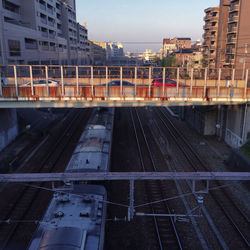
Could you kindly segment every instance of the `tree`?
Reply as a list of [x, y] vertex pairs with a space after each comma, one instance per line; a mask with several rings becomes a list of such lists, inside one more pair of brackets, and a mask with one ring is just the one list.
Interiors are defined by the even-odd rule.
[[161, 66], [164, 67], [176, 67], [177, 65], [177, 60], [175, 56], [176, 55], [170, 54], [172, 55], [169, 55], [161, 60]]
[[209, 65], [208, 64], [207, 60], [203, 57], [201, 60], [202, 67], [205, 68]]

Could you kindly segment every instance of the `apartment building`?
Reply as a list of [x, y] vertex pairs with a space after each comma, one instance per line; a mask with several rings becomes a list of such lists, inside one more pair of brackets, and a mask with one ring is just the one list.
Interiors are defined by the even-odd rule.
[[177, 49], [177, 45], [175, 43], [174, 44], [170, 38], [166, 38], [164, 39], [163, 40], [162, 53], [162, 57], [165, 57], [172, 53]]
[[172, 39], [168, 38], [164, 38], [163, 40], [162, 53], [162, 57], [165, 57], [172, 53], [176, 50], [184, 49], [188, 49], [191, 48], [191, 38], [178, 38], [176, 37]]
[[90, 47], [90, 64], [99, 65], [105, 65], [106, 63], [106, 43], [102, 42], [97, 42], [93, 40], [91, 40], [89, 41]]
[[234, 68], [236, 69], [236, 77], [239, 78], [244, 77], [245, 69], [250, 68], [250, 58], [249, 54], [250, 46], [250, 0], [220, 0], [220, 5], [217, 7], [205, 9], [206, 15], [204, 19], [205, 23], [203, 36], [204, 40], [203, 49], [204, 58], [208, 59], [208, 63], [209, 67]]
[[[232, 67], [236, 69], [236, 71], [242, 71], [242, 77], [244, 77], [244, 69], [250, 69], [250, 0], [231, 0], [230, 3], [229, 13], [227, 34], [226, 47], [226, 59], [224, 63], [224, 67]], [[240, 74], [240, 72], [237, 73]]]
[[212, 7], [214, 8], [209, 8], [205, 9], [205, 18], [204, 16], [205, 25], [203, 26], [204, 32], [203, 36], [204, 40], [203, 47], [203, 55], [207, 63], [210, 67], [215, 67], [216, 55], [217, 40], [218, 34], [219, 11], [219, 7]]
[[191, 48], [191, 38], [181, 38], [175, 37], [175, 38], [171, 40], [173, 44], [176, 44], [177, 49], [187, 49]]
[[1, 47], [0, 60], [2, 64], [83, 64], [88, 62], [88, 56], [89, 50], [87, 32], [86, 28], [76, 23], [76, 17], [75, 0], [0, 0], [0, 23]]

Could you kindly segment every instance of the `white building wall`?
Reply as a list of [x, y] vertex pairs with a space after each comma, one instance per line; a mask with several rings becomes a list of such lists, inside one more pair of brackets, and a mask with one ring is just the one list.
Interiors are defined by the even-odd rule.
[[15, 139], [18, 134], [18, 127], [17, 118], [16, 109], [1, 109], [0, 112], [0, 119], [1, 123], [0, 130], [0, 151], [4, 149], [9, 143]]
[[[10, 2], [19, 6], [19, 10], [14, 12], [3, 8], [2, 2], [5, 0], [0, 0], [0, 51], [1, 49], [0, 58], [2, 64], [77, 64], [86, 63], [89, 52], [78, 48], [76, 15], [75, 10], [75, 0], [67, 1], [69, 0], [63, 1], [68, 4], [67, 6], [58, 0], [43, 0], [43, 4], [36, 0], [27, 0], [23, 1], [19, 0], [11, 0]], [[18, 41], [20, 42], [20, 51], [21, 55], [11, 55], [9, 49], [9, 40]], [[29, 49], [25, 45], [25, 38], [36, 40], [37, 46], [29, 46]], [[84, 39], [87, 40], [87, 33]], [[87, 41], [85, 46], [88, 46]]]

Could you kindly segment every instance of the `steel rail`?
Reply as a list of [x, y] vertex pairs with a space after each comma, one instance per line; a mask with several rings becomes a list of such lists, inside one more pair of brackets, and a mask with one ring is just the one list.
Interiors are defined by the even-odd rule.
[[[158, 170], [151, 150], [149, 144], [145, 131], [143, 127], [141, 119], [137, 109], [135, 109], [135, 111], [138, 121], [139, 121], [140, 129], [142, 132], [144, 140], [147, 146], [151, 161], [155, 172], [158, 172]], [[174, 235], [175, 240], [177, 244], [175, 245], [178, 246], [178, 249], [182, 249], [182, 247], [180, 239], [176, 228], [172, 217], [171, 217], [167, 219], [171, 226], [170, 228], [172, 228], [171, 237]], [[160, 187], [160, 183], [158, 182], [153, 182], [153, 181], [149, 183], [152, 185], [154, 185], [153, 184], [157, 186], [156, 194], [151, 194], [152, 196], [157, 194], [158, 195], [162, 196], [162, 192]], [[160, 219], [155, 217], [157, 216], [153, 216], [155, 225], [157, 225], [157, 231], [160, 237], [159, 225], [158, 219]], [[164, 202], [165, 209], [167, 209], [167, 212], [170, 213], [170, 209], [167, 203], [168, 202]], [[156, 208], [153, 207], [155, 206], [151, 206], [152, 210], [155, 215], [156, 212]], [[168, 242], [167, 236], [169, 236], [169, 234], [166, 236], [167, 242]], [[150, 188], [150, 191], [152, 191], [152, 188]], [[158, 207], [157, 209], [163, 209]], [[165, 235], [161, 236], [164, 237], [164, 236]], [[160, 189], [160, 193], [159, 191]]]
[[[209, 171], [208, 167], [206, 166], [200, 157], [197, 153], [187, 141], [186, 139], [180, 131], [178, 131], [172, 122], [168, 117], [165, 110], [164, 109], [164, 113], [160, 108], [161, 113], [171, 126], [171, 130], [166, 124], [166, 127], [170, 130], [175, 132], [175, 136], [173, 132], [171, 132], [171, 134], [178, 146], [185, 155], [190, 163], [191, 163], [190, 166], [196, 171], [198, 171], [199, 167], [199, 166], [206, 170], [207, 171]], [[250, 244], [247, 238], [244, 234], [240, 229], [236, 222], [234, 221], [233, 217], [229, 214], [227, 210], [218, 200], [213, 191], [209, 191], [217, 204], [222, 210], [230, 222], [242, 239], [243, 241], [246, 245], [249, 248]], [[250, 222], [248, 217], [235, 203], [229, 196], [226, 192], [225, 189], [221, 189], [223, 193], [235, 208], [239, 212], [246, 222]], [[199, 165], [194, 165], [194, 163], [192, 163], [192, 160], [186, 150], [188, 148], [191, 153], [197, 161]], [[185, 150], [179, 145], [177, 137], [181, 138], [181, 141], [184, 142], [185, 146]]]
[[[138, 135], [135, 124], [135, 122], [132, 112], [131, 108], [130, 110], [130, 113], [135, 135], [137, 144], [137, 148], [139, 152], [139, 156], [142, 168], [145, 173], [146, 171], [146, 170], [143, 159], [142, 154], [142, 153], [139, 140]], [[154, 219], [154, 223], [156, 232], [159, 245], [161, 250], [163, 250], [162, 242], [161, 239], [160, 235], [159, 230], [155, 216], [152, 218]], [[152, 205], [151, 207], [152, 211], [154, 212]], [[146, 184], [146, 189], [148, 189], [148, 187]]]
[[[28, 194], [28, 201], [29, 203], [24, 212], [22, 212], [21, 218], [17, 218], [22, 220], [28, 213], [29, 209], [30, 210], [31, 206], [38, 196], [41, 191], [42, 190], [36, 189], [38, 190], [32, 191], [29, 195], [28, 191], [31, 189], [27, 186], [23, 188], [23, 189], [19, 196], [16, 200], [12, 208], [5, 218], [8, 219], [10, 218], [13, 212], [14, 211], [18, 211], [18, 207], [20, 202], [22, 202], [23, 197]], [[54, 148], [58, 149], [62, 141], [70, 130], [75, 121], [77, 121], [78, 117], [78, 112], [75, 113], [73, 119], [71, 119], [65, 130], [60, 136], [58, 140], [56, 142]], [[1, 247], [0, 249], [5, 249], [8, 245], [11, 239], [13, 238], [16, 231], [19, 225], [18, 223], [13, 223], [15, 224], [12, 224], [7, 237], [5, 238], [4, 242], [1, 243]], [[43, 167], [46, 166], [47, 162], [50, 158], [54, 156], [54, 152], [52, 149], [51, 151], [42, 162], [38, 171], [42, 171]], [[55, 164], [48, 164], [50, 167], [50, 171], [52, 172], [55, 166]], [[61, 150], [62, 152], [68, 145], [69, 144], [65, 144]], [[57, 155], [57, 159], [59, 159], [61, 155], [60, 153], [58, 157]]]

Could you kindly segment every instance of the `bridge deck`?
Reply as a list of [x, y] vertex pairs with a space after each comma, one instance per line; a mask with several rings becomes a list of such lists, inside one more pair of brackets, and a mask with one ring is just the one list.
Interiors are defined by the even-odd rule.
[[[171, 86], [160, 84], [164, 86], [153, 86], [152, 81], [158, 76], [166, 76], [167, 68], [156, 68], [158, 71], [154, 74], [154, 68], [143, 68], [142, 73], [135, 67], [130, 67], [129, 70], [122, 67], [116, 67], [116, 71], [109, 71], [109, 67], [102, 67], [105, 71], [96, 71], [93, 66], [82, 67], [85, 71], [79, 74], [79, 67], [71, 67], [69, 72], [64, 72], [65, 68], [62, 66], [55, 68], [62, 71], [55, 71], [54, 66], [38, 66], [44, 68], [44, 70], [35, 70], [33, 66], [6, 66], [9, 73], [5, 73], [5, 85], [1, 80], [0, 89], [0, 108], [31, 107], [83, 107], [106, 106], [142, 106], [193, 105], [238, 104], [250, 102], [250, 88], [248, 88], [248, 71], [247, 69], [245, 79], [235, 79], [235, 72], [233, 71], [231, 80], [227, 80], [228, 76], [223, 78], [221, 69], [218, 70], [218, 77], [210, 80], [206, 69], [195, 78], [193, 68], [189, 74], [185, 73], [188, 77], [181, 79], [180, 68], [170, 70], [177, 70], [177, 74], [172, 75], [171, 80], [175, 81], [175, 86]], [[49, 84], [49, 79], [57, 81], [58, 85], [56, 86]], [[110, 81], [116, 81], [120, 86], [114, 86], [110, 85]], [[43, 80], [44, 84], [36, 84], [39, 80]], [[168, 79], [164, 77], [160, 80], [164, 82]], [[22, 70], [18, 72], [16, 67], [21, 67]], [[126, 85], [125, 81], [130, 82], [130, 86]], [[50, 67], [54, 68], [51, 72]], [[26, 71], [22, 68], [26, 67]], [[90, 69], [88, 72], [86, 68]]]

